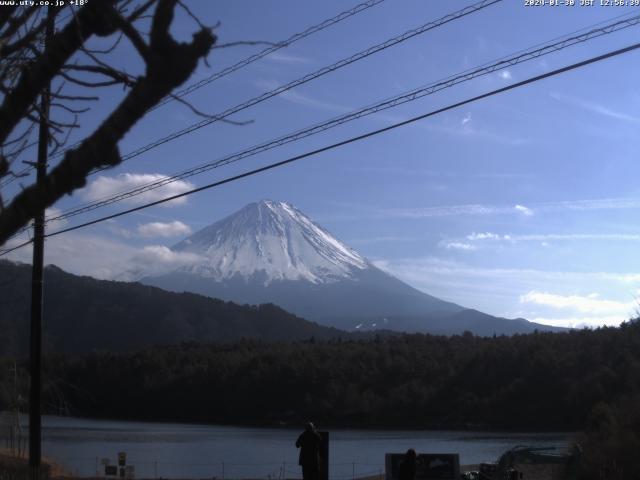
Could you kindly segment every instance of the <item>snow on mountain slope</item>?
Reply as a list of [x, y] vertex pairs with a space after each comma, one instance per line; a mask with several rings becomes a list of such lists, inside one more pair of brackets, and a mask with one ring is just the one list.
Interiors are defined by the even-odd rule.
[[315, 284], [331, 283], [343, 278], [352, 278], [355, 271], [371, 268], [367, 260], [349, 248], [288, 203], [266, 200], [250, 204], [239, 211], [212, 225], [201, 230], [173, 247], [174, 251], [194, 253], [207, 259], [204, 263], [183, 267], [180, 271], [219, 281], [226, 280], [238, 275], [246, 279], [257, 274], [263, 276], [265, 285], [275, 280], [306, 280]]
[[248, 205], [239, 211], [199, 231], [171, 248], [174, 253], [198, 259], [166, 273], [136, 272], [129, 275], [146, 284], [177, 292], [187, 291], [242, 304], [273, 303], [303, 318], [347, 330], [381, 328], [405, 332], [460, 333], [466, 330], [483, 334], [526, 332], [546, 328], [529, 322], [492, 317], [428, 295], [377, 268], [288, 203], [266, 200]]

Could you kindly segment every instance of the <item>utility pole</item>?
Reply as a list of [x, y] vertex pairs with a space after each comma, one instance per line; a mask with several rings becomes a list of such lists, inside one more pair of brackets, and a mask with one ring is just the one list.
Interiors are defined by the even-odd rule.
[[[45, 213], [43, 208], [34, 218], [34, 230], [30, 332], [30, 382], [29, 405], [29, 467], [31, 480], [41, 480], [41, 428], [42, 342], [42, 310], [43, 288], [44, 236], [45, 229], [44, 222]], [[38, 154], [36, 166], [38, 185], [42, 182], [46, 175], [47, 166], [49, 133], [48, 128], [50, 100], [50, 83], [41, 93], [38, 147]], [[47, 11], [47, 21], [44, 44], [45, 51], [48, 46], [53, 35], [54, 25], [53, 7], [49, 7]]]

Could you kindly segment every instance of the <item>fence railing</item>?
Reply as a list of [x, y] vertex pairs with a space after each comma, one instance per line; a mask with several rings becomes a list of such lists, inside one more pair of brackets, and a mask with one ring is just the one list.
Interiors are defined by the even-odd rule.
[[[290, 480], [302, 478], [301, 469], [295, 461], [270, 462], [239, 462], [211, 461], [198, 463], [194, 462], [143, 460], [129, 458], [126, 464], [134, 467], [133, 471], [128, 474], [129, 478], [148, 479], [199, 479], [222, 480], [252, 479], [273, 480]], [[99, 457], [56, 457], [55, 459], [67, 472], [75, 477], [84, 477], [112, 479], [116, 480], [120, 477], [105, 476], [105, 465]], [[354, 480], [366, 477], [381, 476], [384, 472], [384, 465], [373, 463], [351, 462], [330, 463], [330, 472], [329, 479], [334, 480]]]

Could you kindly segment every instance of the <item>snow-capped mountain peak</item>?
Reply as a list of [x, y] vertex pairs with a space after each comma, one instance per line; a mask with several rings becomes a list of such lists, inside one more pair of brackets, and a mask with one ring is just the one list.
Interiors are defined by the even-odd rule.
[[201, 230], [174, 246], [171, 250], [198, 254], [206, 260], [196, 265], [183, 267], [182, 271], [222, 281], [238, 275], [246, 279], [255, 275], [263, 276], [265, 285], [277, 280], [305, 280], [315, 283], [330, 283], [345, 278], [351, 278], [354, 271], [371, 268], [369, 262], [312, 221], [289, 203], [264, 200], [246, 206], [237, 212]]

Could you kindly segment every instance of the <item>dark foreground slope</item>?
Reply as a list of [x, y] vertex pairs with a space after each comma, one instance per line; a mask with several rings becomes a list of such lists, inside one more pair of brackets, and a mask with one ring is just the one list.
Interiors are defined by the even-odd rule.
[[[100, 353], [51, 357], [47, 361], [47, 378], [52, 379], [50, 405], [65, 399], [71, 414], [112, 418], [254, 424], [296, 424], [312, 418], [324, 426], [505, 429], [570, 431], [583, 428], [591, 408], [602, 402], [613, 402], [640, 391], [640, 324], [633, 323], [617, 328], [483, 338], [468, 334], [450, 337], [417, 334], [366, 341], [345, 341], [281, 343], [246, 341], [231, 345], [186, 344], [127, 354]], [[0, 366], [0, 379], [11, 369]]]
[[[154, 345], [174, 344], [186, 341], [227, 342], [245, 338], [285, 341], [310, 338], [325, 339], [347, 334], [299, 318], [273, 305], [243, 306], [194, 294], [166, 292], [158, 288], [132, 283], [105, 281], [71, 275], [53, 266], [45, 267], [44, 316], [43, 322], [45, 351], [76, 352], [96, 350], [120, 351], [138, 349]], [[0, 304], [0, 355], [24, 353], [28, 351], [28, 339], [31, 266], [0, 261], [0, 284], [2, 288], [2, 300]]]

